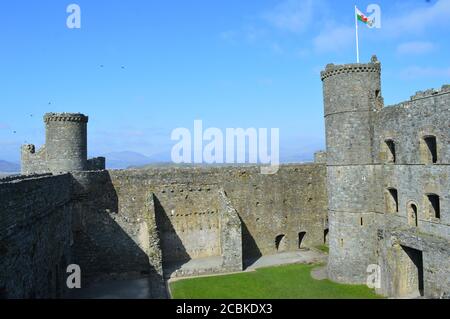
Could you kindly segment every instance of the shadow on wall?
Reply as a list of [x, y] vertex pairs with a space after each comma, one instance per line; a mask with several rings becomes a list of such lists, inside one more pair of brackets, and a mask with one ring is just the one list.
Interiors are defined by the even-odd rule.
[[153, 193], [153, 197], [155, 212], [156, 224], [160, 238], [160, 242], [162, 253], [162, 261], [164, 277], [169, 278], [174, 273], [182, 267], [182, 265], [191, 259], [184, 246], [165, 210], [157, 197]]
[[248, 228], [243, 219], [239, 217], [241, 221], [242, 231], [242, 248], [243, 268], [245, 269], [249, 267], [259, 259], [263, 255], [257, 245], [256, 241], [250, 232]]
[[[74, 190], [77, 195], [75, 199], [74, 230], [74, 262], [81, 266], [82, 276], [82, 285], [88, 285], [101, 281], [108, 281], [112, 279], [148, 278], [149, 288], [149, 298], [163, 298], [167, 297], [161, 272], [155, 266], [150, 264], [148, 254], [137, 244], [129, 234], [139, 234], [147, 232], [151, 228], [134, 221], [132, 216], [123, 216], [128, 212], [119, 212], [117, 194], [108, 172], [104, 171], [94, 174], [77, 174], [74, 179]], [[82, 298], [82, 290], [79, 294]]]

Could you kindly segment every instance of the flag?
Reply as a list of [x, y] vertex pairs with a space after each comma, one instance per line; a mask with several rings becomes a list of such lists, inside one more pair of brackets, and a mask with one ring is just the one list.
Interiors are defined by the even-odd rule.
[[360, 21], [368, 25], [368, 26], [372, 26], [374, 21], [372, 21], [374, 20], [369, 18], [365, 15], [357, 8], [356, 9], [356, 13], [358, 21]]

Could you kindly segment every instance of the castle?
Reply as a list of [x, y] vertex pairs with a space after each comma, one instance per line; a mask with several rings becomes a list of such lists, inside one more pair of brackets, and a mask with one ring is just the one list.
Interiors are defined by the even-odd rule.
[[[46, 125], [46, 144], [37, 153], [33, 144], [22, 147], [22, 176], [0, 180], [0, 296], [10, 298], [33, 298], [64, 297], [67, 292], [65, 283], [67, 265], [75, 263], [81, 266], [83, 284], [113, 277], [146, 276], [150, 282], [152, 298], [166, 298], [165, 281], [168, 277], [240, 271], [253, 259], [278, 252], [329, 244], [328, 277], [336, 282], [364, 284], [374, 268], [378, 273], [377, 293], [392, 297], [411, 297], [444, 298], [450, 296], [450, 86], [418, 93], [409, 100], [398, 105], [384, 107], [381, 91], [381, 65], [374, 56], [368, 64], [327, 65], [321, 76], [323, 82], [326, 131], [326, 152], [318, 152], [314, 163], [281, 166], [276, 175], [262, 175], [257, 167], [163, 168], [136, 170], [105, 170], [105, 158], [87, 160], [87, 117], [81, 114], [47, 114], [44, 118]], [[208, 267], [185, 270], [182, 265], [190, 260], [208, 260]]]

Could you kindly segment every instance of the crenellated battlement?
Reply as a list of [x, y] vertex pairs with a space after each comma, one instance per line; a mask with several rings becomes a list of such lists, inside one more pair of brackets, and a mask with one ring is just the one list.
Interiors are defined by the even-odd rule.
[[[430, 98], [439, 97], [450, 93], [450, 85], [444, 85], [439, 89], [430, 89], [423, 91], [419, 91], [414, 94], [416, 95], [411, 96], [409, 100], [404, 101], [394, 104], [385, 106], [384, 108], [379, 110], [379, 111], [383, 111], [383, 110], [396, 108], [398, 109], [403, 108], [407, 109], [411, 107], [413, 102]], [[420, 107], [423, 105], [415, 103], [415, 107]]]
[[414, 94], [416, 95], [411, 96], [410, 101], [418, 100], [421, 99], [435, 96], [437, 95], [446, 94], [450, 93], [450, 85], [444, 85], [438, 90], [434, 89], [430, 89], [423, 91], [419, 91]]
[[35, 145], [33, 144], [24, 144], [26, 145], [22, 145], [22, 154], [35, 154], [36, 150], [35, 149]]
[[321, 72], [321, 79], [322, 81], [330, 77], [341, 74], [360, 73], [381, 73], [381, 65], [376, 56], [373, 56], [371, 62], [366, 64], [345, 64], [341, 65], [329, 64], [326, 66], [325, 70]]
[[367, 73], [371, 72], [376, 73], [380, 73], [381, 71], [381, 66], [379, 65], [363, 64], [348, 64], [344, 65], [340, 65], [338, 66], [332, 65], [333, 66], [328, 65], [326, 70], [321, 72], [321, 79], [322, 81], [327, 78], [337, 75], [341, 74], [358, 73]]
[[70, 122], [74, 122], [87, 123], [88, 121], [88, 116], [86, 116], [80, 113], [48, 113], [44, 115], [44, 122], [47, 123], [53, 121], [57, 121], [62, 122], [60, 121]]

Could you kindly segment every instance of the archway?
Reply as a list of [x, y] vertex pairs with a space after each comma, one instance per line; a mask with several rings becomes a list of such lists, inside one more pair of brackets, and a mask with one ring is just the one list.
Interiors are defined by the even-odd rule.
[[307, 232], [299, 232], [298, 237], [298, 248], [301, 249], [305, 248], [303, 243], [306, 233]]
[[419, 296], [424, 296], [424, 284], [423, 261], [423, 256], [422, 251], [415, 249], [406, 246], [400, 245], [400, 263], [398, 266], [398, 280], [396, 281], [397, 287], [397, 293], [399, 297], [407, 297], [411, 298]]
[[283, 234], [279, 234], [281, 235], [276, 236], [275, 241], [275, 245], [277, 252], [282, 252], [286, 250], [286, 236]]

